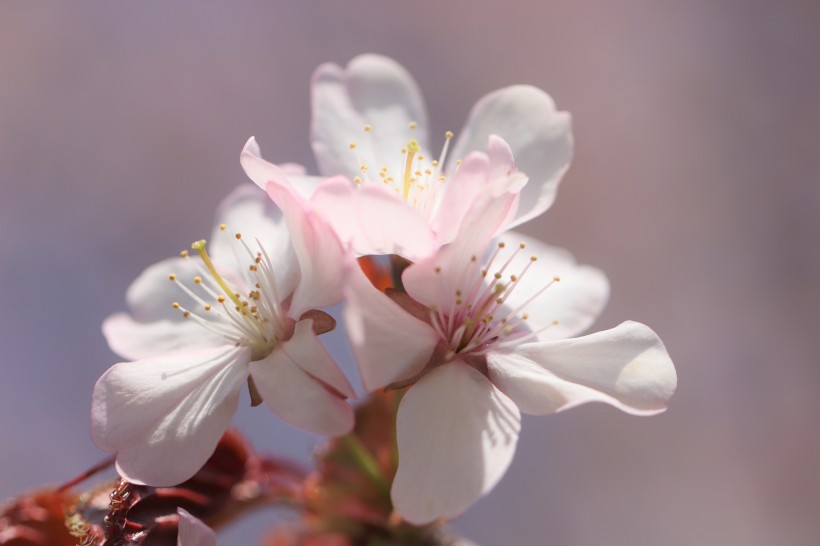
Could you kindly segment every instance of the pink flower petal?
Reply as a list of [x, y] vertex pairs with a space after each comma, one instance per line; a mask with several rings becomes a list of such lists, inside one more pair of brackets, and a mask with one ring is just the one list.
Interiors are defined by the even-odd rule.
[[676, 388], [677, 378], [674, 366], [662, 342], [654, 332], [643, 324], [628, 321], [612, 329], [573, 339], [525, 344], [505, 351], [493, 351], [486, 356], [491, 380], [515, 402], [524, 413], [545, 414], [570, 408], [586, 402], [598, 401], [610, 404], [626, 412], [641, 415], [650, 415], [664, 411]]
[[426, 374], [408, 390], [401, 402], [397, 418], [399, 464], [392, 488], [392, 497], [395, 508], [404, 519], [416, 525], [429, 523], [440, 517], [451, 518], [460, 514], [479, 498], [491, 490], [504, 474], [514, 455], [520, 428], [520, 414], [514, 403], [476, 370], [458, 361], [441, 366]]
[[554, 200], [560, 180], [568, 168], [572, 153], [572, 140], [569, 113], [557, 111], [551, 97], [539, 89], [529, 86], [517, 85], [495, 91], [479, 100], [473, 108], [463, 130], [449, 156], [448, 169], [452, 168], [452, 160], [465, 157], [473, 150], [484, 150], [490, 136], [495, 134], [507, 141], [512, 149], [518, 168], [529, 176], [530, 181], [521, 192], [521, 207], [512, 227], [535, 217], [547, 210]]
[[[312, 84], [312, 117], [311, 140], [320, 171], [324, 175], [345, 175], [351, 178], [360, 174], [360, 163], [366, 163], [376, 171], [386, 166], [393, 172], [403, 172], [400, 150], [407, 145], [409, 139], [416, 138], [423, 148], [426, 141], [427, 116], [421, 95], [414, 80], [403, 67], [390, 58], [369, 54], [354, 58], [345, 69], [333, 64], [322, 64], [314, 74]], [[418, 127], [411, 132], [407, 126], [414, 121]], [[357, 142], [355, 153], [348, 148], [351, 142]], [[367, 123], [373, 128], [369, 133], [363, 130]]]
[[[504, 141], [497, 137], [491, 137], [490, 142], [490, 156], [476, 151], [471, 153], [444, 186], [440, 204], [431, 222], [440, 244], [445, 244], [463, 236], [488, 238], [506, 228], [514, 216], [518, 206], [518, 200], [515, 196], [519, 193], [527, 181], [526, 175], [516, 170], [509, 148]], [[504, 210], [506, 214], [497, 218], [496, 213]], [[465, 228], [465, 223], [472, 224]]]
[[406, 290], [410, 296], [427, 306], [439, 309], [446, 309], [451, 305], [457, 292], [468, 294], [471, 288], [483, 282], [481, 272], [489, 242], [516, 203], [517, 197], [514, 193], [506, 193], [493, 199], [480, 199], [475, 201], [471, 210], [465, 216], [459, 227], [459, 233], [454, 242], [440, 249], [436, 253], [418, 261], [406, 269], [401, 277]]
[[305, 200], [284, 186], [268, 183], [267, 191], [271, 198], [281, 209], [285, 218], [293, 247], [300, 267], [301, 279], [292, 297], [290, 308], [291, 316], [298, 317], [308, 309], [328, 306], [337, 303], [341, 300], [344, 281], [350, 266], [351, 258], [345, 251], [335, 232], [317, 213], [309, 209]]
[[304, 337], [284, 342], [265, 358], [250, 364], [250, 370], [259, 393], [272, 411], [280, 418], [291, 425], [313, 433], [328, 436], [342, 435], [350, 431], [354, 423], [354, 414], [352, 408], [340, 397], [329, 390], [319, 381], [301, 368], [294, 358], [327, 358], [326, 352], [316, 352], [316, 347], [304, 341]]
[[240, 389], [248, 373], [246, 364], [250, 356], [249, 350], [231, 346], [185, 351], [114, 365], [99, 379], [94, 389], [92, 405], [92, 437], [99, 447], [108, 451], [117, 451], [117, 469], [131, 482], [156, 486], [175, 485], [191, 477], [209, 458], [227, 427], [236, 408]]
[[256, 185], [265, 190], [269, 182], [275, 182], [279, 184], [285, 183], [289, 183], [289, 178], [281, 168], [265, 160], [261, 156], [261, 151], [255, 137], [250, 137], [240, 154], [240, 163], [246, 174]]
[[346, 292], [347, 304], [345, 311], [345, 322], [357, 363], [362, 382], [366, 390], [372, 391], [398, 381], [411, 378], [421, 372], [428, 362], [438, 341], [438, 336], [431, 326], [413, 317], [384, 294], [372, 286], [360, 269], [354, 268], [349, 278]]
[[346, 179], [339, 178], [321, 184], [310, 203], [333, 227], [343, 241], [351, 245], [354, 252], [360, 255], [381, 254], [398, 254], [410, 260], [427, 255], [436, 248], [435, 237], [424, 216], [418, 211], [405, 203], [403, 199], [380, 187], [366, 186], [356, 190]]
[[308, 319], [299, 321], [295, 326], [294, 334], [292, 338], [282, 345], [282, 350], [286, 352], [289, 358], [298, 365], [301, 369], [347, 398], [355, 398], [355, 391], [338, 365], [319, 340], [318, 336], [314, 334], [312, 320]]
[[216, 546], [216, 533], [211, 529], [200, 520], [196, 518], [182, 508], [178, 508], [177, 511], [179, 516], [178, 535], [177, 546]]
[[240, 155], [240, 162], [248, 177], [258, 186], [264, 190], [269, 182], [288, 185], [306, 199], [310, 197], [318, 186], [323, 181], [322, 177], [305, 175], [303, 166], [289, 163], [276, 166], [262, 158], [260, 149], [254, 137], [250, 137]]

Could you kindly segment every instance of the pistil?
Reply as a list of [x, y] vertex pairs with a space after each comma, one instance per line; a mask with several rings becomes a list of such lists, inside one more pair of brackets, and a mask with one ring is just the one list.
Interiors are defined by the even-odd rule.
[[225, 292], [227, 296], [231, 299], [243, 315], [247, 313], [245, 310], [243, 302], [242, 303], [227, 283], [221, 276], [216, 269], [205, 247], [206, 245], [206, 240], [202, 239], [192, 244], [192, 249], [197, 250], [202, 258], [204, 264], [212, 275], [214, 279]]
[[412, 162], [415, 155], [420, 149], [420, 147], [417, 140], [413, 139], [408, 142], [407, 149], [407, 155], [405, 165], [403, 192], [403, 196], [405, 201], [408, 199], [412, 182], [412, 175], [413, 171]]

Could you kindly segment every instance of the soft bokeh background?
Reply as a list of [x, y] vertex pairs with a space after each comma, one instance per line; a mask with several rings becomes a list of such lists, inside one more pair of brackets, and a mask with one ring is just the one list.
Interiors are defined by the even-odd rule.
[[[313, 164], [308, 143], [308, 80], [320, 61], [343, 63], [362, 51], [393, 55], [411, 70], [425, 92], [435, 134], [459, 128], [473, 102], [487, 92], [512, 83], [531, 83], [548, 90], [574, 117], [577, 155], [554, 208], [525, 231], [573, 250], [580, 260], [608, 271], [614, 292], [599, 329], [630, 318], [648, 323], [662, 336], [679, 369], [680, 386], [668, 413], [656, 418], [634, 418], [597, 404], [552, 417], [526, 419], [517, 458], [497, 489], [456, 522], [456, 528], [483, 545], [604, 545], [645, 546], [815, 544], [820, 532], [820, 433], [820, 9], [815, 1], [715, 1], [395, 2], [281, 1], [113, 2], [1, 0], [0, 5], [0, 303], [0, 499], [32, 486], [66, 479], [102, 458], [89, 439], [88, 408], [94, 380], [115, 360], [100, 335], [100, 320], [124, 306], [123, 291], [141, 269], [208, 233], [213, 212], [222, 195], [243, 179], [237, 156], [247, 136], [257, 135], [268, 158]], [[277, 422], [269, 412], [242, 407], [236, 420], [258, 446], [308, 459], [316, 440]], [[261, 514], [222, 535], [222, 544], [248, 544], [263, 531], [269, 514]]]

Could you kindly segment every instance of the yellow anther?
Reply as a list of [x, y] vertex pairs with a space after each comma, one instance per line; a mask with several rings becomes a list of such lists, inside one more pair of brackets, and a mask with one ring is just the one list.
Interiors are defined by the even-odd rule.
[[417, 122], [413, 121], [412, 121], [408, 124], [408, 128], [412, 130], [417, 128]]
[[450, 131], [447, 131], [445, 134], [445, 138], [448, 140], [452, 139], [454, 137], [454, 133]]
[[458, 167], [462, 165], [463, 161], [460, 159], [456, 161], [456, 166]]
[[210, 311], [211, 310], [211, 306], [210, 304], [206, 304], [204, 307], [205, 312], [206, 311]]
[[442, 175], [437, 178], [438, 181], [442, 182], [446, 181], [446, 176], [444, 176]]
[[219, 226], [219, 228], [221, 231], [225, 231], [227, 229], [227, 225], [223, 223], [222, 222]]
[[349, 148], [352, 150], [354, 150], [357, 146], [358, 145], [354, 142], [350, 142], [349, 144]]
[[362, 178], [357, 176], [356, 178], [355, 176], [353, 180], [356, 185], [361, 185], [362, 183]]
[[363, 164], [360, 166], [360, 170], [363, 172], [366, 172], [368, 170], [369, 166], [367, 164]]
[[553, 278], [553, 281], [556, 282], [560, 282], [561, 278], [559, 275], [555, 275]]
[[433, 160], [431, 163], [431, 164], [433, 167], [437, 167], [439, 163], [438, 160]]
[[180, 309], [181, 306], [180, 305], [178, 302], [175, 302], [171, 304], [174, 309]]
[[529, 316], [528, 313], [523, 313], [522, 315], [522, 319], [525, 320], [527, 320]]
[[554, 326], [558, 325], [561, 322], [557, 319], [554, 319], [551, 324]]
[[522, 249], [524, 249], [526, 246], [526, 244], [522, 242], [522, 243], [519, 244], [519, 248]]
[[195, 276], [193, 280], [195, 284], [201, 284], [202, 282], [202, 278], [199, 276]]
[[183, 317], [186, 318], [187, 318], [192, 314], [188, 311], [184, 311], [183, 313]]
[[221, 295], [220, 294], [217, 298], [217, 301], [220, 303], [224, 303], [226, 299], [225, 296]]
[[365, 124], [364, 127], [364, 131], [367, 132], [371, 132], [373, 129], [372, 125], [368, 124]]
[[185, 258], [189, 256], [188, 250], [184, 250], [180, 252], [180, 257]]
[[534, 262], [537, 261], [538, 257], [534, 255], [532, 256], [531, 256], [530, 260], [532, 261], [530, 262]]
[[171, 273], [170, 275], [169, 273], [169, 280], [172, 281], [176, 281], [176, 277], [177, 278], [175, 274]]

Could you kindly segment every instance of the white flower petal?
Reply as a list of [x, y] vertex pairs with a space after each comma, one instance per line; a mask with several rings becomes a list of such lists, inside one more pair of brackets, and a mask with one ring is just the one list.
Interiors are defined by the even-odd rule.
[[92, 407], [92, 437], [99, 447], [108, 451], [117, 451], [117, 469], [131, 482], [156, 486], [175, 485], [191, 477], [210, 457], [236, 409], [240, 388], [248, 373], [246, 364], [250, 357], [249, 350], [232, 346], [180, 352], [112, 366], [98, 381], [94, 389]]
[[675, 368], [661, 340], [651, 329], [642, 324], [628, 321], [612, 329], [573, 339], [525, 344], [503, 352], [493, 351], [486, 356], [491, 380], [515, 402], [524, 413], [544, 414], [562, 410], [587, 402], [598, 401], [607, 403], [631, 414], [650, 415], [664, 411], [677, 383]]
[[[518, 276], [516, 285], [507, 298], [505, 307], [509, 311], [520, 309], [518, 314], [527, 313], [527, 323], [532, 330], [539, 332], [538, 339], [545, 340], [562, 339], [578, 335], [588, 329], [600, 315], [608, 299], [609, 293], [609, 283], [604, 273], [594, 267], [578, 265], [572, 255], [564, 249], [547, 245], [533, 238], [511, 230], [497, 238], [505, 244], [506, 252], [500, 255], [496, 265], [502, 264], [522, 242], [526, 247], [517, 253], [505, 270], [505, 277], [514, 274]], [[560, 278], [534, 299], [531, 299], [556, 277]], [[525, 274], [520, 274], [529, 263], [529, 268]], [[537, 257], [536, 261], [530, 263], [533, 256]]]
[[442, 516], [449, 518], [459, 515], [480, 497], [490, 491], [504, 474], [514, 455], [520, 428], [520, 414], [514, 403], [491, 384], [489, 380], [474, 369], [456, 360], [441, 366], [426, 374], [408, 390], [401, 402], [397, 417], [397, 436], [400, 461], [392, 488], [392, 497], [395, 508], [403, 518], [414, 524], [426, 524]]
[[[296, 257], [283, 213], [271, 200], [266, 192], [250, 185], [244, 185], [237, 188], [222, 201], [217, 212], [217, 225], [214, 229], [209, 243], [211, 255], [219, 270], [234, 282], [238, 279], [251, 279], [242, 284], [251, 283], [250, 289], [255, 281], [247, 271], [251, 260], [242, 244], [235, 237], [238, 232], [252, 253], [259, 252], [259, 240], [271, 262], [278, 295], [283, 300], [294, 291], [300, 279], [299, 264]], [[219, 226], [223, 224], [227, 227], [224, 231]]]
[[191, 284], [194, 277], [200, 274], [197, 260], [174, 257], [155, 263], [142, 272], [129, 287], [126, 294], [126, 300], [133, 316], [136, 321], [145, 322], [160, 320], [181, 321], [183, 317], [181, 312], [172, 308], [172, 302], [178, 302], [184, 307], [191, 309], [195, 308], [198, 304], [186, 294], [173, 282], [169, 280], [169, 274], [175, 274], [180, 281]]
[[[426, 141], [427, 116], [421, 95], [414, 80], [404, 68], [390, 58], [369, 54], [354, 58], [345, 69], [333, 64], [323, 64], [314, 73], [312, 84], [312, 143], [320, 172], [326, 176], [342, 174], [351, 177], [361, 174], [359, 162], [368, 164], [375, 172], [386, 166], [394, 173], [403, 171], [401, 150], [411, 138], [416, 138], [424, 149]], [[414, 121], [418, 127], [410, 132], [408, 125]], [[370, 132], [363, 131], [366, 123], [373, 127]], [[352, 141], [358, 145], [352, 152], [349, 147]]]
[[498, 135], [509, 143], [519, 169], [528, 175], [530, 180], [521, 192], [521, 206], [513, 226], [524, 222], [542, 213], [549, 208], [554, 200], [560, 179], [569, 167], [572, 151], [571, 121], [569, 113], [557, 111], [551, 97], [541, 90], [531, 86], [517, 85], [495, 91], [484, 97], [475, 104], [462, 131], [449, 156], [448, 167], [457, 159], [466, 157], [473, 150], [484, 150], [491, 135]]
[[225, 338], [210, 331], [192, 320], [177, 322], [162, 320], [144, 323], [135, 321], [126, 313], [118, 313], [109, 317], [104, 321], [102, 329], [111, 350], [126, 359], [135, 360], [169, 353], [193, 347], [202, 348], [221, 346], [225, 344]]
[[379, 187], [365, 186], [360, 189], [354, 189], [347, 179], [339, 178], [325, 182], [318, 188], [311, 201], [313, 208], [329, 222], [342, 240], [350, 245], [357, 255], [384, 254], [398, 254], [410, 260], [427, 255], [435, 248], [435, 236], [423, 215], [416, 209], [407, 205], [401, 198]]
[[294, 426], [310, 432], [327, 436], [335, 436], [345, 434], [353, 428], [354, 414], [352, 409], [342, 398], [328, 390], [324, 385], [301, 368], [289, 353], [293, 353], [295, 358], [310, 358], [310, 347], [302, 343], [305, 339], [299, 338], [284, 342], [265, 358], [251, 363], [250, 368], [257, 390], [271, 410], [281, 419]]
[[410, 378], [421, 372], [428, 362], [438, 341], [438, 336], [431, 326], [414, 317], [373, 286], [360, 269], [353, 268], [346, 291], [347, 303], [344, 315], [346, 327], [357, 362], [362, 382], [366, 390], [372, 391], [398, 381]]
[[196, 518], [182, 508], [177, 509], [179, 517], [177, 546], [216, 546], [216, 533], [200, 520]]

